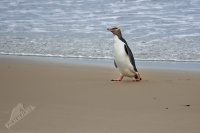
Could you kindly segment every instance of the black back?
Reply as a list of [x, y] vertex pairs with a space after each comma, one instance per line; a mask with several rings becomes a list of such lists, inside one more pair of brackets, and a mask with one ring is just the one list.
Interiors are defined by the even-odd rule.
[[131, 50], [128, 45], [126, 41], [123, 37], [118, 38], [123, 42], [125, 43], [124, 46], [124, 48], [126, 52], [129, 57], [131, 63], [135, 71], [138, 72], [138, 71], [135, 64], [135, 60]]

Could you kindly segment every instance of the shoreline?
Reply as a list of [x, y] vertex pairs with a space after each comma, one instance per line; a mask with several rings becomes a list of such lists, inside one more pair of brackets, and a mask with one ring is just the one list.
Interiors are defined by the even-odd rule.
[[[80, 64], [87, 65], [90, 63], [90, 65], [105, 67], [113, 67], [113, 59], [103, 59], [77, 58], [59, 57], [38, 56], [26, 55], [0, 55], [0, 59], [14, 59], [19, 60], [36, 61], [50, 63], [60, 63], [58, 64], [72, 63], [82, 65]], [[196, 62], [190, 61], [192, 62], [182, 61], [173, 61], [149, 60], [135, 60], [136, 62], [137, 68], [146, 69], [154, 69], [169, 70], [188, 71], [200, 71], [200, 62]]]

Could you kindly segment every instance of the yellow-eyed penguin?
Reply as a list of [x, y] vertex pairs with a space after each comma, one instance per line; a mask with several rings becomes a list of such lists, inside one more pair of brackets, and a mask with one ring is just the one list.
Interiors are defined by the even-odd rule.
[[138, 71], [136, 67], [134, 58], [131, 50], [128, 45], [126, 41], [122, 36], [120, 29], [116, 27], [106, 29], [114, 34], [114, 64], [117, 69], [118, 67], [118, 69], [120, 73], [120, 77], [117, 79], [110, 80], [113, 81], [121, 81], [125, 76], [128, 77], [133, 77], [138, 81], [142, 80]]

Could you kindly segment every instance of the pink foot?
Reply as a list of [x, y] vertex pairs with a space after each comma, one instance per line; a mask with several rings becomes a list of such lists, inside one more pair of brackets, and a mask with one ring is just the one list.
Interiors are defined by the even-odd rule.
[[121, 81], [123, 78], [123, 76], [121, 76], [117, 79], [113, 79], [110, 81]]
[[138, 72], [135, 76], [136, 81], [139, 81], [143, 79], [141, 78], [139, 73]]

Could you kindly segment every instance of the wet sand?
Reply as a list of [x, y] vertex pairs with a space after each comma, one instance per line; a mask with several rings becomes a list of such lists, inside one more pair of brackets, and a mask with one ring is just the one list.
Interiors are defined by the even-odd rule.
[[[115, 68], [110, 66], [86, 65], [88, 63], [61, 63], [26, 60], [21, 59], [4, 58], [0, 58], [0, 132], [3, 133], [87, 133], [126, 133], [130, 132], [141, 133], [196, 133], [200, 131], [200, 72], [196, 71], [184, 71], [160, 69], [139, 69], [143, 80], [140, 82], [136, 82], [129, 78], [125, 78], [120, 82], [111, 82], [110, 79], [118, 77], [118, 72]], [[4, 126], [10, 118], [12, 110], [18, 103], [22, 103], [25, 108], [31, 105], [36, 107], [36, 109], [19, 121], [9, 129]]]

